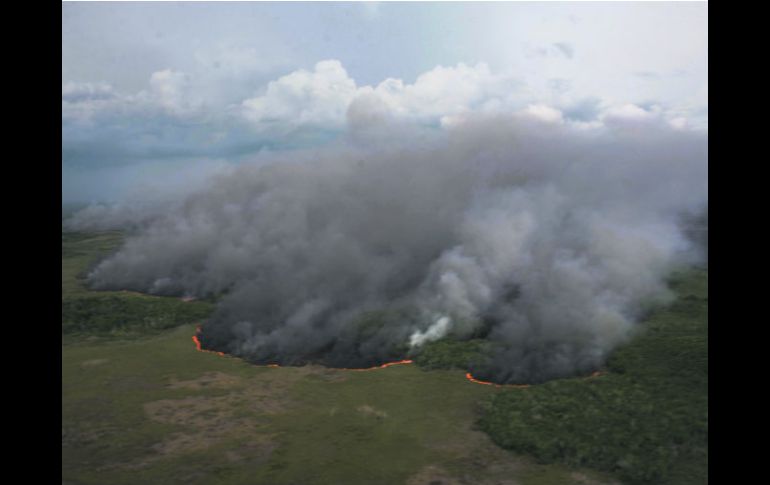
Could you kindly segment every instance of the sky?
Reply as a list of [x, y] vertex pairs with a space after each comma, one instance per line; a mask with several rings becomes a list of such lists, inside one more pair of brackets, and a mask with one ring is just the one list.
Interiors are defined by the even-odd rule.
[[358, 127], [394, 119], [436, 131], [444, 130], [471, 114], [529, 113], [534, 116], [585, 127], [650, 120], [689, 130], [708, 130], [708, 14], [706, 2], [488, 2], [347, 2], [192, 2], [63, 2], [62, 7], [62, 194], [64, 202], [118, 201], [156, 197], [181, 192], [200, 184], [226, 167], [274, 153], [323, 146], [343, 139]]

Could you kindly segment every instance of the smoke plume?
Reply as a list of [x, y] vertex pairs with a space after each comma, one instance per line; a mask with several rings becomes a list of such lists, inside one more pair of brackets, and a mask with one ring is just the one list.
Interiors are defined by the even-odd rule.
[[256, 362], [292, 365], [314, 362], [337, 367], [366, 367], [417, 352], [427, 342], [448, 336], [460, 339], [483, 336], [492, 343], [490, 356], [473, 373], [501, 383], [536, 382], [596, 369], [614, 347], [630, 335], [641, 313], [668, 298], [664, 277], [679, 264], [694, 262], [699, 255], [679, 221], [699, 213], [707, 204], [707, 135], [652, 122], [614, 123], [610, 117], [599, 127], [521, 115], [455, 118], [435, 134], [395, 125], [385, 118], [352, 114], [376, 124], [357, 127], [345, 141], [325, 148], [276, 155], [274, 164], [244, 164], [211, 179], [207, 185], [152, 216], [121, 250], [98, 265], [88, 278], [93, 289], [128, 289], [163, 295], [220, 296], [215, 314], [202, 326], [202, 345]]

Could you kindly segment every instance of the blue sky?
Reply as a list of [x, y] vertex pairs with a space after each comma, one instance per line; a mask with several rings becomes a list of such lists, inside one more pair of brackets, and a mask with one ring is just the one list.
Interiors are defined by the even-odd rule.
[[373, 120], [387, 119], [440, 129], [471, 113], [525, 112], [560, 122], [597, 127], [619, 120], [655, 120], [685, 129], [706, 130], [708, 117], [708, 19], [706, 2], [546, 2], [542, 3], [260, 2], [253, 3], [69, 2], [62, 3], [62, 188], [64, 201], [118, 200], [155, 191], [170, 191], [201, 181], [224, 166], [271, 151], [324, 145]]

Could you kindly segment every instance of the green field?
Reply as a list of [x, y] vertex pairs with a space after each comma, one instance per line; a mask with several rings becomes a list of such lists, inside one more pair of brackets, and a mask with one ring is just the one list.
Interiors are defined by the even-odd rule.
[[[66, 484], [405, 484], [409, 485], [623, 483], [629, 467], [607, 466], [594, 458], [601, 455], [602, 428], [593, 428], [599, 418], [578, 427], [574, 419], [584, 419], [590, 412], [566, 414], [560, 404], [582, 399], [600, 385], [628, 409], [630, 419], [645, 419], [634, 426], [618, 412], [603, 423], [606, 432], [619, 435], [607, 445], [615, 449], [626, 445], [616, 440], [654, 422], [650, 439], [660, 438], [660, 429], [670, 426], [679, 451], [675, 458], [677, 474], [666, 468], [671, 483], [705, 483], [705, 454], [693, 443], [702, 437], [702, 424], [677, 415], [677, 406], [663, 407], [670, 416], [646, 410], [650, 401], [635, 402], [637, 394], [627, 394], [634, 385], [649, 395], [652, 383], [659, 387], [664, 401], [680, 399], [682, 405], [694, 403], [699, 411], [706, 398], [701, 380], [690, 384], [689, 379], [700, 378], [707, 342], [701, 337], [702, 305], [707, 286], [706, 272], [689, 273], [675, 282], [681, 293], [693, 294], [698, 301], [684, 297], [670, 309], [654, 315], [650, 329], [612, 358], [609, 374], [592, 380], [570, 379], [519, 390], [503, 390], [466, 381], [463, 368], [446, 368], [449, 354], [461, 355], [460, 361], [474, 354], [442, 342], [417, 363], [364, 372], [329, 369], [318, 366], [271, 368], [253, 366], [240, 360], [197, 351], [191, 339], [196, 323], [213, 309], [211, 304], [122, 292], [91, 292], [84, 286], [82, 275], [95, 260], [118, 247], [122, 239], [119, 233], [84, 234], [62, 233], [63, 376], [62, 443], [62, 481]], [[542, 436], [551, 434], [577, 449], [584, 454], [554, 453]], [[651, 366], [650, 359], [664, 350], [667, 358]], [[682, 376], [672, 376], [672, 367], [686, 369]], [[630, 452], [633, 461], [645, 450]], [[522, 434], [518, 442], [509, 441], [514, 434]], [[684, 382], [689, 391], [678, 393]], [[595, 413], [609, 408], [594, 406]], [[657, 465], [657, 454], [648, 461]]]

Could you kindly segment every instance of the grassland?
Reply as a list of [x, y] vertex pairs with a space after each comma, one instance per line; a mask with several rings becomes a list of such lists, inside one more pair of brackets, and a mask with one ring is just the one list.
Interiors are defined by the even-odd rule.
[[259, 368], [235, 359], [195, 351], [190, 338], [194, 326], [188, 325], [142, 341], [68, 345], [64, 348], [63, 475], [66, 483], [113, 484], [160, 483], [308, 484], [489, 483], [607, 483], [594, 474], [558, 466], [544, 466], [496, 447], [483, 433], [473, 429], [476, 402], [496, 390], [467, 382], [459, 371], [424, 372], [415, 366], [398, 366], [379, 371], [359, 372], [328, 369], [314, 365], [300, 368]]
[[[509, 392], [468, 382], [458, 363], [473, 357], [476, 349], [445, 341], [417, 359], [419, 365], [403, 365], [375, 371], [357, 372], [310, 366], [290, 368], [257, 367], [237, 359], [196, 351], [191, 339], [197, 319], [211, 309], [210, 304], [121, 292], [89, 292], [80, 276], [93, 261], [117, 247], [122, 239], [120, 233], [62, 234], [62, 308], [77, 300], [101, 299], [121, 301], [96, 312], [98, 323], [77, 327], [80, 317], [63, 320], [62, 361], [62, 484], [295, 484], [522, 485], [619, 483], [617, 476], [581, 466], [560, 455], [545, 460], [534, 448], [512, 451], [499, 447], [477, 425], [488, 427], [493, 419], [502, 419], [503, 437], [514, 426], [532, 430], [531, 437], [547, 434], [541, 423], [551, 418], [556, 429], [563, 417], [542, 409], [540, 419], [525, 414], [518, 418], [495, 403], [520, 402], [522, 397], [536, 395], [549, 384]], [[603, 381], [611, 390], [613, 379], [629, 379], [645, 365], [649, 342], [641, 347], [630, 346], [612, 361], [612, 372], [594, 382], [570, 380], [556, 382], [568, 397], [569, 385], [582, 389]], [[696, 452], [682, 461], [685, 479], [702, 469], [704, 458]], [[645, 371], [648, 379], [668, 379], [667, 365]], [[667, 350], [672, 359], [689, 360], [702, 354], [680, 355], [676, 342]], [[156, 312], [166, 316], [163, 325], [149, 325], [145, 317]], [[647, 337], [659, 334], [664, 342], [671, 340], [665, 330], [650, 330]], [[627, 421], [606, 421], [605, 428], [628, 426]], [[677, 480], [669, 473], [670, 483], [696, 483]], [[681, 384], [671, 380], [671, 394]], [[691, 431], [690, 421], [677, 421]], [[590, 448], [596, 445], [590, 440], [581, 445]], [[687, 403], [693, 396], [680, 397]]]

